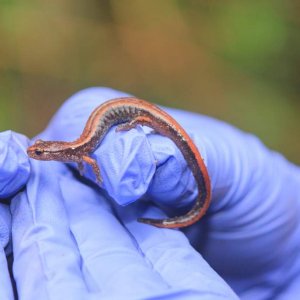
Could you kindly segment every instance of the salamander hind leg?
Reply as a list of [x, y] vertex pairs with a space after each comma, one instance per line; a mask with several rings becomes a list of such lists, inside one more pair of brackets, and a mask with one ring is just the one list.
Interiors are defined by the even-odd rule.
[[123, 123], [117, 126], [116, 131], [117, 132], [123, 131], [127, 131], [131, 129], [136, 127], [137, 125], [134, 121], [134, 120], [129, 122]]
[[129, 122], [123, 123], [117, 126], [116, 131], [116, 132], [123, 131], [127, 131], [134, 128], [138, 125], [144, 125], [151, 124], [151, 119], [147, 117], [141, 116], [135, 118]]
[[82, 160], [91, 166], [96, 177], [96, 179], [97, 183], [102, 184], [103, 181], [101, 176], [100, 169], [95, 159], [92, 158], [88, 156], [84, 156], [83, 155]]

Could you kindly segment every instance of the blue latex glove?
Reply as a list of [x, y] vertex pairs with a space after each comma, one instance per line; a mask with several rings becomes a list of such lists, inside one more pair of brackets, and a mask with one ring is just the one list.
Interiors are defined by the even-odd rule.
[[[62, 163], [31, 161], [32, 174], [28, 182], [26, 191], [13, 198], [12, 211], [13, 217], [14, 273], [19, 295], [24, 299], [83, 299], [101, 296], [106, 299], [236, 299], [235, 295], [226, 283], [214, 271], [205, 260], [225, 279], [238, 295], [245, 299], [288, 298], [299, 294], [299, 198], [300, 170], [279, 155], [268, 150], [255, 138], [218, 121], [198, 115], [175, 110], [168, 110], [183, 126], [193, 138], [206, 162], [212, 182], [213, 200], [205, 219], [185, 230], [188, 238], [180, 231], [157, 228], [135, 222], [137, 217], [163, 217], [164, 213], [146, 200], [150, 199], [156, 204], [167, 209], [170, 214], [181, 213], [195, 200], [195, 183], [180, 152], [169, 139], [155, 134], [146, 134], [142, 128], [117, 133], [111, 130], [95, 153], [103, 175], [105, 189], [118, 203], [123, 205], [133, 202], [143, 196], [143, 200], [124, 207], [114, 205], [111, 199], [91, 181], [81, 179], [77, 171]], [[105, 100], [126, 95], [108, 89], [94, 88], [78, 93], [66, 102], [40, 137], [46, 140], [72, 140], [78, 137], [90, 112]], [[86, 176], [94, 180], [91, 170], [87, 167]], [[189, 239], [204, 258], [190, 246]]]

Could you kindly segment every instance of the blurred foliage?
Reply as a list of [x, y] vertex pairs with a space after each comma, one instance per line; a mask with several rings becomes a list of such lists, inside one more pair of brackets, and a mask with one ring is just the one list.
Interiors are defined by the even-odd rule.
[[284, 153], [291, 160], [300, 164], [300, 118], [300, 75], [300, 45], [299, 34], [300, 6], [297, 0], [225, 1], [184, 0], [144, 1], [90, 0], [86, 1], [74, 0], [27, 0], [0, 0], [0, 130], [12, 129], [32, 136], [44, 128], [51, 116], [68, 96], [83, 88], [91, 86], [108, 86], [123, 90], [158, 103], [195, 111], [222, 119], [257, 135], [270, 147]]

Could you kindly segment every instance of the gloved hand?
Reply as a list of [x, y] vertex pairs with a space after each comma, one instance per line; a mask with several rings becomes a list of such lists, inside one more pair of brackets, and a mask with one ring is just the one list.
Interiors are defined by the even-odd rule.
[[[101, 296], [106, 299], [236, 299], [235, 295], [226, 283], [214, 271], [211, 266], [226, 280], [239, 296], [246, 299], [262, 299], [297, 295], [299, 287], [299, 220], [299, 196], [300, 170], [279, 155], [268, 150], [254, 137], [243, 133], [224, 123], [199, 115], [168, 109], [169, 113], [183, 126], [195, 141], [207, 165], [212, 182], [213, 200], [207, 215], [198, 223], [185, 230], [186, 236], [179, 230], [161, 229], [135, 222], [137, 217], [149, 217], [162, 218], [165, 214], [154, 204], [167, 208], [169, 214], [182, 213], [195, 199], [195, 183], [180, 152], [169, 139], [152, 133], [146, 135], [142, 128], [117, 133], [111, 130], [95, 153], [103, 175], [105, 192], [92, 181], [84, 180], [73, 167], [59, 162], [31, 161], [31, 175], [25, 191], [14, 198], [12, 207], [13, 219], [14, 271], [18, 292], [22, 299], [83, 299]], [[65, 103], [39, 138], [46, 140], [73, 140], [78, 137], [90, 112], [103, 101], [126, 95], [108, 89], [94, 88], [78, 93]], [[94, 176], [87, 166], [85, 175], [93, 180]], [[125, 205], [131, 203], [125, 207], [114, 205], [108, 194], [119, 204]], [[196, 252], [189, 244], [188, 239], [203, 256]], [[144, 201], [135, 201], [143, 196]], [[212, 265], [207, 264], [203, 257]]]

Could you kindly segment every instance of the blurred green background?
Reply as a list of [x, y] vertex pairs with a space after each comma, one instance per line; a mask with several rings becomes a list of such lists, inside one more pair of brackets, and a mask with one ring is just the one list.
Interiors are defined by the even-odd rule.
[[299, 36], [300, 5], [298, 0], [271, 1], [161, 0], [144, 1], [132, 0], [125, 1], [111, 0], [27, 0], [0, 0], [0, 130], [12, 129], [32, 137], [45, 127], [49, 119], [65, 99], [78, 90], [91, 86], [107, 86], [126, 91], [157, 103], [195, 111], [222, 119], [259, 136], [268, 146], [281, 152], [294, 162], [300, 163], [300, 98], [300, 43]]

